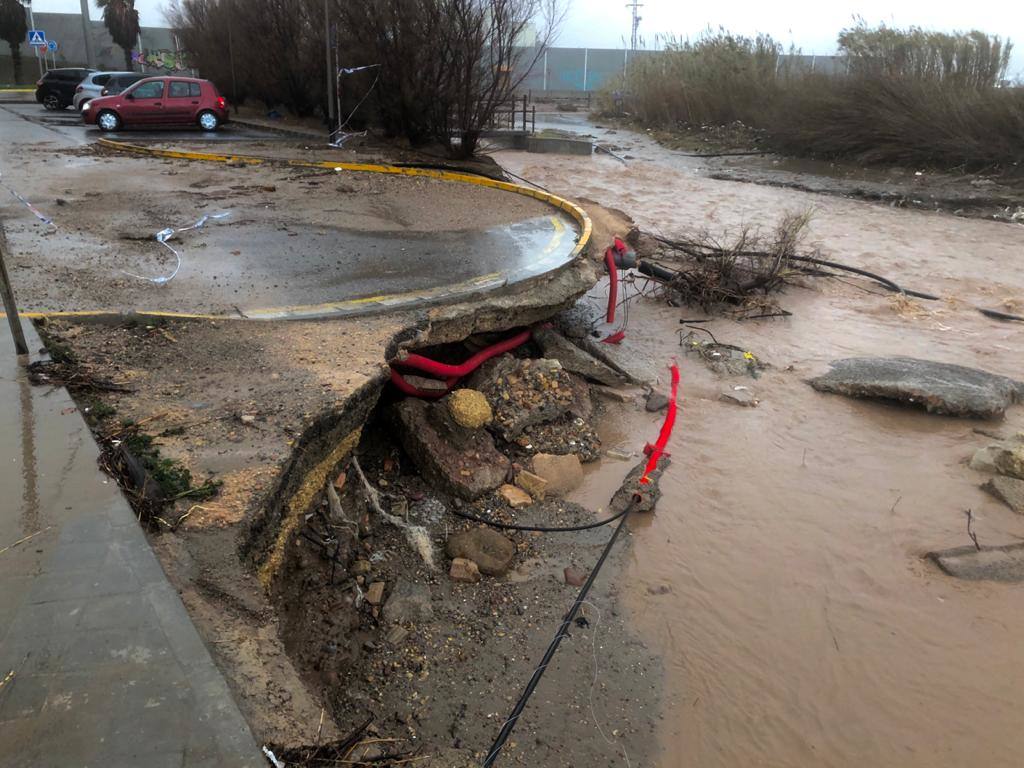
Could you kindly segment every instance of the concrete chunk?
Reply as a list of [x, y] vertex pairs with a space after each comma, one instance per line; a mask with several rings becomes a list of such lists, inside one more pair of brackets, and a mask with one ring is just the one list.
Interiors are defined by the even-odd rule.
[[986, 580], [1006, 582], [1024, 582], [1024, 542], [1009, 545], [977, 548], [972, 545], [928, 553], [927, 557], [937, 564], [939, 568], [949, 575], [966, 580]]
[[1008, 406], [1024, 399], [1024, 383], [1006, 377], [967, 367], [903, 357], [883, 358], [850, 358], [832, 362], [829, 372], [808, 382], [817, 390], [854, 397], [889, 399], [918, 406], [932, 413], [956, 416], [983, 418], [1001, 418]]
[[1024, 514], [1024, 480], [1010, 477], [997, 476], [984, 483], [981, 487], [1006, 504], [1015, 512], [1019, 514]]
[[541, 348], [545, 358], [555, 359], [559, 361], [564, 369], [607, 386], [620, 386], [626, 383], [625, 378], [605, 364], [580, 348], [556, 331], [549, 328], [543, 328], [534, 332], [534, 338]]

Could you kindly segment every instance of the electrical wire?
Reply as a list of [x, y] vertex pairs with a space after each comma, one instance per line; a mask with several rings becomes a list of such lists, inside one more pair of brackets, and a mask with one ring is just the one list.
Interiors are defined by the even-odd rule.
[[570, 608], [564, 617], [560, 626], [511, 713], [504, 723], [490, 750], [482, 765], [483, 768], [491, 768], [497, 759], [543, 675], [558, 649], [561, 642], [568, 634], [569, 628], [591, 588], [628, 519], [630, 513], [641, 498], [637, 494], [626, 508], [594, 567]]

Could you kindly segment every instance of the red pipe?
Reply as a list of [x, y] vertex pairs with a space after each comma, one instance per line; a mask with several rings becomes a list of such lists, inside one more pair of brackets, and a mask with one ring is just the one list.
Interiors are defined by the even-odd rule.
[[650, 483], [649, 474], [656, 469], [659, 460], [664, 452], [673, 429], [677, 413], [677, 401], [680, 378], [678, 366], [674, 363], [671, 367], [672, 380], [671, 393], [667, 414], [657, 439], [651, 452], [643, 475], [640, 480], [641, 485]]
[[427, 390], [418, 388], [408, 382], [399, 372], [392, 368], [390, 375], [392, 383], [404, 394], [425, 399], [437, 399], [447, 394], [457, 381], [457, 379], [449, 380], [445, 382], [447, 388], [434, 390], [434, 389]]
[[486, 361], [491, 358], [510, 351], [520, 346], [530, 339], [532, 331], [528, 329], [518, 334], [484, 349], [478, 352], [464, 362], [458, 365], [452, 365], [439, 362], [415, 353], [410, 353], [405, 357], [394, 361], [391, 366], [407, 367], [440, 378], [448, 379], [455, 378], [461, 378], [471, 373]]
[[600, 340], [601, 343], [612, 344], [618, 344], [625, 339], [625, 333], [622, 329], [610, 335], [604, 339]]
[[605, 253], [605, 262], [609, 275], [609, 296], [606, 320], [607, 323], [613, 323], [615, 319], [615, 314], [618, 298], [618, 269], [615, 263], [614, 252], [613, 247], [608, 247]]

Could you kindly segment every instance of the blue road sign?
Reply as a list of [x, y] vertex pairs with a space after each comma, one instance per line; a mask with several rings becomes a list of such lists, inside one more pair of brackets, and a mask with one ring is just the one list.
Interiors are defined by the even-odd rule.
[[51, 52], [55, 52], [58, 48], [58, 43], [54, 40], [50, 39], [47, 43], [47, 49]]
[[30, 46], [45, 46], [47, 43], [45, 31], [38, 29], [28, 30], [28, 42]]

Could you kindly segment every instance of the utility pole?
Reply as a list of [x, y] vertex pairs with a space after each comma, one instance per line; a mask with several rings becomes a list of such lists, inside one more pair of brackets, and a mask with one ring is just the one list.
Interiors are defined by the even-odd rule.
[[80, 0], [84, 40], [87, 63], [87, 67], [91, 68], [95, 68], [96, 64], [93, 49], [91, 33], [91, 23], [89, 5], [89, 0]]
[[631, 0], [631, 2], [626, 4], [626, 8], [631, 9], [632, 13], [631, 44], [631, 50], [635, 51], [638, 47], [638, 30], [639, 24], [642, 19], [638, 12], [643, 5], [636, 0]]
[[335, 105], [334, 88], [336, 87], [335, 80], [337, 76], [333, 65], [331, 51], [331, 33], [329, 9], [329, 0], [324, 0], [324, 15], [325, 21], [324, 25], [327, 92], [328, 113], [329, 121], [329, 131], [333, 131], [335, 127], [336, 114]]

